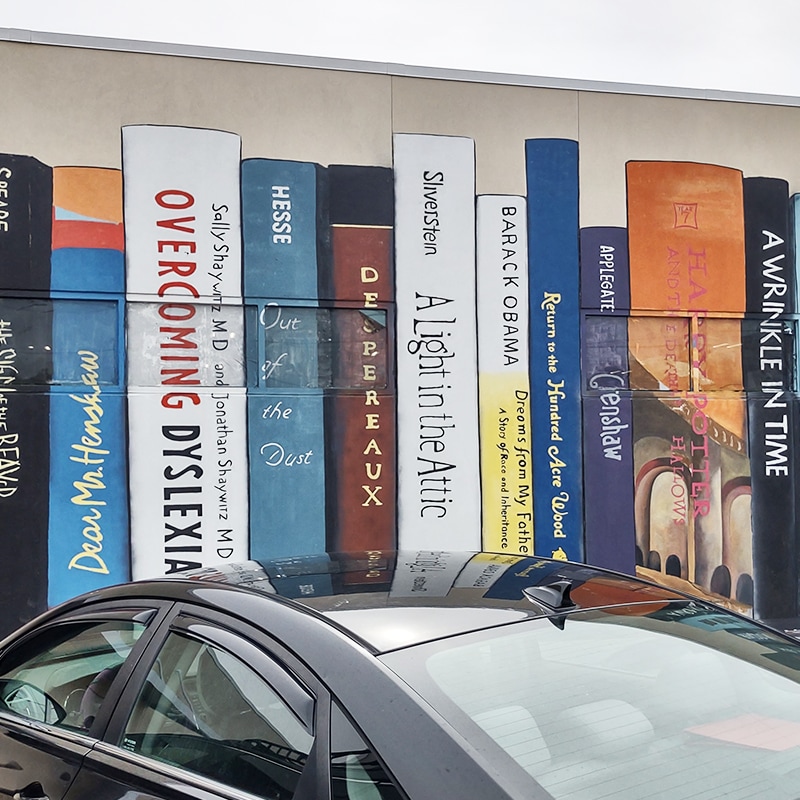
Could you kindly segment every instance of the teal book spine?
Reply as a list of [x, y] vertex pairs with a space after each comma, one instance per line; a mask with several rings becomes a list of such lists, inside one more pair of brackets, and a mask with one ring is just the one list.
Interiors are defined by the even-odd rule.
[[324, 391], [330, 381], [329, 313], [319, 307], [319, 286], [329, 262], [326, 171], [312, 163], [266, 159], [245, 159], [241, 168], [245, 303], [255, 312], [248, 315], [248, 335], [255, 343], [256, 374], [248, 385], [248, 433], [251, 557], [260, 561], [326, 551], [326, 508]]

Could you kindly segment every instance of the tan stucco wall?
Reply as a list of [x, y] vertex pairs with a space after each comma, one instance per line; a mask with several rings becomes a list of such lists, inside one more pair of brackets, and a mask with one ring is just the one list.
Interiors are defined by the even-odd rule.
[[414, 132], [464, 135], [476, 139], [477, 193], [524, 193], [524, 138], [541, 136], [574, 138], [580, 140], [581, 225], [625, 225], [624, 163], [630, 159], [672, 159], [712, 162], [738, 167], [747, 175], [772, 175], [787, 178], [794, 192], [800, 187], [800, 159], [796, 156], [800, 127], [800, 108], [728, 102], [500, 85], [125, 52], [1, 41], [0, 58], [6, 78], [0, 116], [0, 151], [33, 155], [50, 165], [120, 166], [120, 126], [130, 123], [174, 124], [225, 129], [241, 134], [244, 157], [262, 156], [336, 163], [391, 165], [391, 132]]

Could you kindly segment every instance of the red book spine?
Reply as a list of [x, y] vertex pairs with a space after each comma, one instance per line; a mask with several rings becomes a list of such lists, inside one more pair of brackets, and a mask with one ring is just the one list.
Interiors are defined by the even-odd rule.
[[320, 298], [331, 307], [331, 382], [325, 399], [327, 516], [327, 550], [333, 553], [359, 553], [366, 557], [363, 570], [349, 571], [340, 578], [351, 590], [377, 590], [386, 575], [375, 567], [387, 551], [396, 549], [396, 394], [394, 380], [394, 271], [393, 248], [394, 201], [392, 169], [372, 166], [332, 165], [328, 167], [332, 257], [330, 274], [320, 281]]
[[[333, 311], [333, 388], [328, 399], [328, 447], [330, 480], [335, 484], [329, 518], [328, 549], [332, 552], [367, 552], [391, 550], [396, 547], [396, 405], [391, 366], [391, 303], [393, 298], [392, 251], [392, 229], [387, 226], [335, 225], [332, 230], [333, 278], [336, 306]], [[363, 575], [347, 575], [348, 582], [371, 583], [368, 571]], [[374, 580], [380, 583], [381, 575], [377, 572]]]

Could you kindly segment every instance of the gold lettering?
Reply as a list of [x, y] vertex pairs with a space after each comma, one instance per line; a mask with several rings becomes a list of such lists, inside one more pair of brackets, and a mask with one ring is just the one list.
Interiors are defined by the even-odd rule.
[[378, 455], [382, 455], [382, 452], [375, 439], [374, 438], [370, 440], [367, 446], [363, 452], [364, 455], [371, 453]]

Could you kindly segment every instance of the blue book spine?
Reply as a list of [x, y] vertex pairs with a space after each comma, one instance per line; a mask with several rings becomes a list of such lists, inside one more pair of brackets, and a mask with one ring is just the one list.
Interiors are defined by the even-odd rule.
[[109, 248], [90, 248], [64, 247], [52, 251], [52, 292], [75, 291], [73, 277], [79, 276], [86, 292], [96, 294], [105, 293], [120, 294], [124, 293], [124, 255], [122, 251]]
[[326, 533], [325, 455], [323, 390], [329, 381], [331, 354], [319, 345], [325, 341], [325, 313], [318, 308], [320, 275], [326, 273], [329, 261], [329, 240], [324, 169], [311, 163], [249, 158], [242, 163], [242, 205], [244, 248], [244, 282], [246, 302], [257, 309], [257, 321], [250, 317], [248, 333], [256, 339], [257, 376], [248, 388], [248, 432], [250, 511], [250, 551], [252, 559], [267, 560], [325, 551]]
[[578, 146], [576, 141], [557, 139], [532, 139], [525, 142], [528, 215], [530, 309], [530, 359], [535, 511], [535, 539], [537, 555], [580, 561], [584, 559], [581, 433], [578, 185]]
[[52, 605], [89, 590], [129, 580], [128, 492], [125, 396], [123, 390], [121, 333], [122, 300], [86, 300], [61, 298], [53, 301], [54, 375], [50, 401], [50, 462], [48, 564], [48, 604]]
[[252, 559], [260, 561], [325, 551], [324, 441], [322, 435], [322, 396], [320, 392], [307, 392], [294, 394], [273, 392], [248, 393], [248, 429], [250, 476], [250, 552]]
[[581, 228], [580, 233], [580, 305], [582, 309], [607, 314], [627, 314], [630, 310], [630, 277], [627, 232], [627, 228], [608, 226]]
[[64, 292], [79, 292], [95, 295], [101, 293], [124, 294], [125, 284], [122, 175], [120, 170], [94, 167], [54, 167], [53, 172], [52, 245], [50, 291], [54, 295]]
[[273, 300], [310, 300], [319, 298], [317, 261], [325, 259], [329, 240], [327, 213], [326, 170], [314, 163], [253, 158], [243, 160], [241, 171], [242, 201], [242, 219], [244, 242], [244, 293], [247, 298], [269, 298]]
[[627, 318], [619, 315], [589, 315], [582, 320], [583, 342], [582, 362], [583, 380], [583, 450], [586, 559], [588, 563], [633, 574], [636, 562], [634, 515], [633, 414], [629, 382]]
[[589, 563], [633, 574], [635, 569], [634, 496], [632, 402], [630, 393], [628, 348], [629, 270], [626, 228], [616, 227], [582, 228], [580, 234], [582, 333], [581, 359], [583, 427], [584, 533], [586, 558]]

